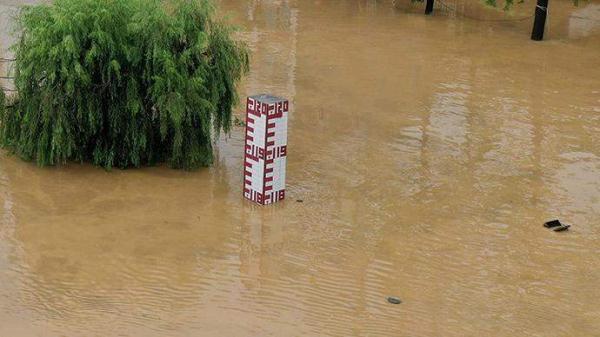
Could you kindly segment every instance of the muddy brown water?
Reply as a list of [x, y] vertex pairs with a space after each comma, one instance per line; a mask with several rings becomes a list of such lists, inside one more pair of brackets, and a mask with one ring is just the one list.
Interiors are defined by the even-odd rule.
[[[531, 20], [493, 21], [526, 17], [533, 11], [530, 0], [508, 15], [469, 1], [446, 1], [453, 10], [436, 8], [434, 17], [421, 16], [422, 5], [405, 2], [354, 0], [221, 0], [220, 5], [240, 27], [253, 52], [252, 71], [241, 86], [241, 96], [267, 92], [288, 97], [294, 104], [289, 126], [288, 201], [273, 207], [257, 207], [241, 199], [242, 128], [218, 140], [216, 165], [192, 173], [160, 167], [108, 172], [84, 164], [42, 169], [3, 153], [0, 157], [0, 336], [543, 336], [600, 336], [600, 2], [582, 2], [578, 8], [565, 1], [552, 1], [546, 42], [530, 42]], [[8, 17], [22, 1], [0, 0], [3, 51], [9, 42], [5, 29]], [[574, 224], [569, 232], [555, 233], [542, 228], [542, 221], [557, 217]], [[398, 296], [403, 304], [388, 304], [387, 296]]]

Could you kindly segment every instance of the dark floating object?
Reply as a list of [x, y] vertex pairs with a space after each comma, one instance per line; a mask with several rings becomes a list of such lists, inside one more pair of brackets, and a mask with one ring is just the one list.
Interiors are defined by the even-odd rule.
[[544, 222], [544, 227], [551, 229], [556, 232], [560, 232], [568, 230], [570, 227], [570, 225], [564, 224], [562, 223], [558, 220], [552, 220], [545, 223]]
[[297, 199], [296, 202], [301, 203], [305, 202], [301, 199]]
[[552, 228], [562, 226], [562, 223], [558, 220], [552, 220], [545, 223], [544, 222], [544, 227], [548, 228]]
[[390, 297], [387, 298], [387, 301], [392, 304], [400, 304], [401, 302], [401, 300], [399, 298], [390, 296]]

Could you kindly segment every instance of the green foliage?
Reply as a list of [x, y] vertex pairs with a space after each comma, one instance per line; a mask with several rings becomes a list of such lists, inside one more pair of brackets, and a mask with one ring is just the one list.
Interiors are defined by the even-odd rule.
[[[504, 3], [504, 10], [509, 10], [514, 5], [515, 1], [516, 0], [505, 0]], [[497, 1], [495, 0], [484, 0], [485, 3], [490, 6], [496, 7], [497, 5]], [[524, 0], [518, 0], [517, 3], [519, 3], [519, 4], [524, 2]]]
[[[520, 4], [524, 3], [524, 0], [505, 0], [504, 3], [504, 10], [508, 10], [512, 8], [515, 3]], [[485, 4], [495, 7], [497, 6], [497, 0], [484, 0]], [[579, 0], [573, 0], [574, 5], [578, 7], [579, 1]]]
[[53, 4], [24, 7], [17, 18], [22, 36], [16, 45], [15, 84], [19, 96], [13, 108], [0, 114], [0, 143], [26, 160], [35, 160], [40, 166], [59, 164], [70, 160], [91, 162], [104, 167], [137, 167], [165, 161], [172, 167], [190, 169], [212, 163], [212, 133], [230, 130], [232, 105], [237, 102], [236, 83], [248, 69], [248, 52], [244, 45], [231, 39], [232, 29], [215, 19], [215, 10], [207, 0], [56, 0]]
[[0, 86], [0, 121], [4, 119], [6, 108], [5, 103], [6, 105], [6, 98], [4, 92]]

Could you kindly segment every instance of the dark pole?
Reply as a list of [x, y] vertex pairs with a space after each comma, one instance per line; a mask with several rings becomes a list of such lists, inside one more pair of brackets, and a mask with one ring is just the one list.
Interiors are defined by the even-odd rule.
[[548, 0], [537, 0], [537, 5], [535, 11], [535, 17], [531, 39], [537, 41], [543, 40], [544, 30], [546, 20], [548, 4]]
[[434, 0], [427, 0], [426, 5], [425, 14], [428, 15], [432, 13], [433, 11]]

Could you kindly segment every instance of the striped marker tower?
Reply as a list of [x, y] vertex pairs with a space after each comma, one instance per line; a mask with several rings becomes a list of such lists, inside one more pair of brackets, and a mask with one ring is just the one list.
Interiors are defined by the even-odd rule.
[[287, 150], [287, 126], [289, 107], [289, 102], [284, 99], [265, 94], [248, 97], [247, 102], [245, 147], [244, 164], [244, 197], [261, 205], [271, 204], [285, 199], [285, 177]]

